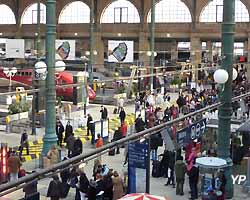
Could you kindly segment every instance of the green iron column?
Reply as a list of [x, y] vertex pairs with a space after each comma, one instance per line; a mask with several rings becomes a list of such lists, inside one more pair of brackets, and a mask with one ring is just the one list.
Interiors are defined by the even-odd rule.
[[[151, 25], [150, 34], [151, 32], [150, 37], [150, 50], [151, 54], [150, 59], [150, 74], [152, 75], [154, 73], [154, 55], [155, 39], [155, 0], [151, 0]], [[153, 91], [154, 87], [154, 77], [152, 76], [150, 78], [150, 86], [151, 92]]]
[[89, 77], [89, 82], [91, 86], [93, 82], [93, 76], [92, 72], [93, 72], [94, 54], [94, 26], [95, 20], [94, 11], [95, 7], [94, 0], [91, 0], [90, 21], [90, 56], [88, 69]]
[[[32, 108], [32, 135], [36, 135], [36, 124], [35, 126], [36, 120], [36, 113], [38, 110], [37, 102], [39, 98], [39, 93], [33, 93]], [[37, 60], [39, 60], [40, 54], [39, 56], [40, 48], [40, 0], [37, 0], [37, 40], [36, 44], [37, 56]], [[36, 80], [35, 72], [34, 71], [33, 82], [33, 87], [36, 89], [38, 85], [38, 80]]]
[[47, 0], [46, 7], [46, 24], [47, 28], [46, 39], [46, 58], [47, 70], [46, 87], [46, 122], [45, 135], [43, 139], [43, 153], [46, 154], [50, 148], [52, 144], [57, 144], [57, 137], [55, 132], [56, 118], [56, 112], [55, 107], [56, 99], [55, 76], [55, 51], [56, 29], [56, 0]]
[[40, 0], [37, 0], [37, 57], [40, 58], [41, 54], [41, 22], [40, 24], [41, 19], [40, 21], [41, 15], [41, 4]]
[[232, 167], [233, 163], [230, 157], [230, 144], [231, 124], [232, 102], [232, 82], [233, 60], [234, 41], [235, 25], [235, 0], [224, 0], [223, 12], [222, 33], [222, 59], [223, 57], [222, 65], [222, 69], [224, 69], [228, 72], [229, 76], [228, 80], [224, 86], [224, 90], [222, 90], [220, 95], [220, 99], [223, 104], [219, 107], [218, 142], [218, 157], [225, 159], [227, 162], [228, 166], [225, 170], [226, 180], [227, 178], [226, 190], [226, 194], [227, 198], [233, 198], [233, 184], [231, 176], [232, 174]]

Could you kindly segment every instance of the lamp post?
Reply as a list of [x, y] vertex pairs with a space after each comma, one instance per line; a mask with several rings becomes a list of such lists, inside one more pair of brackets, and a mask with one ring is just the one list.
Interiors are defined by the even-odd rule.
[[56, 28], [56, 0], [47, 0], [46, 5], [46, 24], [47, 28], [46, 39], [46, 56], [47, 72], [48, 70], [46, 81], [46, 121], [45, 134], [43, 140], [43, 149], [42, 154], [46, 155], [50, 148], [52, 144], [57, 144], [57, 137], [55, 132], [56, 118], [56, 112], [55, 107], [56, 99], [55, 76], [55, 50]]
[[232, 175], [232, 168], [233, 164], [230, 155], [230, 142], [231, 124], [232, 102], [232, 86], [233, 64], [234, 38], [235, 28], [235, 0], [224, 0], [223, 9], [222, 35], [222, 55], [224, 59], [222, 61], [222, 67], [228, 74], [228, 80], [225, 82], [223, 91], [221, 91], [220, 100], [223, 104], [219, 107], [218, 120], [218, 136], [217, 140], [218, 144], [218, 157], [222, 158], [226, 160], [228, 165], [225, 169], [225, 175], [227, 180], [226, 189], [226, 198], [233, 198], [233, 183], [231, 175]]
[[[150, 38], [150, 49], [151, 53], [150, 58], [150, 73], [153, 74], [154, 72], [154, 56], [153, 51], [154, 53], [155, 39], [155, 0], [151, 0], [151, 21]], [[153, 92], [154, 86], [154, 78], [152, 75], [150, 78], [150, 88], [151, 92]]]
[[[35, 88], [36, 86], [36, 81], [40, 81], [45, 79], [46, 77], [47, 66], [45, 62], [40, 61], [35, 64], [35, 69], [33, 77], [33, 82]], [[36, 104], [40, 104], [41, 102], [42, 101], [38, 102], [39, 98], [43, 98], [42, 95], [43, 94], [39, 95], [37, 93], [33, 93], [32, 106], [32, 135], [36, 135], [36, 124], [35, 126], [36, 118], [36, 112], [40, 111], [38, 105], [36, 108]], [[43, 91], [40, 91], [41, 94]]]

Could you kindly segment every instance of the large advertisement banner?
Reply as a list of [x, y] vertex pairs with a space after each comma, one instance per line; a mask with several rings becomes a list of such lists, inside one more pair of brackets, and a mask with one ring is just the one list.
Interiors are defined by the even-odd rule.
[[56, 60], [74, 60], [75, 58], [75, 40], [56, 40], [56, 45], [55, 43], [56, 49]]
[[148, 142], [146, 141], [142, 143], [138, 141], [131, 143], [128, 146], [128, 187], [129, 193], [145, 193], [146, 191], [146, 183], [147, 171], [148, 165], [147, 165], [149, 153], [148, 152]]
[[25, 58], [24, 46], [25, 44], [24, 39], [6, 39], [6, 58]]
[[132, 41], [125, 41], [109, 40], [108, 43], [108, 62], [121, 62], [126, 63], [135, 61], [134, 60], [134, 42]]

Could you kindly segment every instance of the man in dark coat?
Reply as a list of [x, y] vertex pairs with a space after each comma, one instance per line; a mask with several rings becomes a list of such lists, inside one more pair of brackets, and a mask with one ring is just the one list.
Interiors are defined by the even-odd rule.
[[152, 160], [157, 160], [157, 155], [158, 143], [159, 139], [158, 135], [153, 135], [149, 138], [151, 139], [150, 142], [150, 146], [152, 154]]
[[61, 181], [60, 183], [59, 178], [56, 174], [54, 177], [53, 175], [53, 179], [50, 183], [48, 188], [47, 197], [50, 197], [51, 200], [59, 200], [60, 198], [60, 189]]
[[66, 126], [65, 129], [65, 135], [64, 142], [66, 142], [68, 137], [73, 133], [73, 128], [71, 124], [70, 125], [70, 121], [68, 121]]
[[[113, 140], [116, 141], [122, 139], [122, 135], [121, 128], [118, 128], [114, 133], [114, 135]], [[116, 154], [120, 154], [119, 147], [118, 145], [117, 147]]]
[[123, 108], [121, 108], [121, 112], [120, 110], [119, 116], [121, 124], [125, 121], [126, 115], [126, 114]]
[[199, 178], [199, 169], [197, 165], [196, 164], [196, 160], [194, 159], [192, 168], [191, 169], [188, 174], [189, 178], [189, 182], [191, 193], [191, 198], [189, 199], [193, 200], [198, 198], [198, 191], [197, 186]]
[[82, 142], [79, 136], [75, 141], [74, 144], [73, 156], [77, 156], [81, 154], [82, 152]]
[[140, 113], [138, 117], [135, 121], [135, 126], [136, 132], [140, 132], [144, 130], [145, 130], [145, 123], [142, 119]]
[[184, 195], [183, 188], [185, 178], [186, 166], [184, 162], [183, 163], [183, 158], [181, 155], [178, 161], [177, 159], [175, 166], [176, 182], [177, 186], [176, 187], [176, 195]]
[[175, 152], [170, 152], [169, 155], [169, 163], [170, 173], [170, 177], [168, 179], [167, 183], [165, 184], [166, 186], [170, 184], [172, 184], [173, 188], [175, 188], [175, 179], [174, 175], [175, 159]]
[[60, 146], [62, 146], [62, 142], [63, 138], [64, 127], [60, 121], [58, 121], [56, 125], [56, 133], [58, 140], [57, 144]]
[[89, 136], [89, 132], [90, 132], [92, 136], [93, 130], [93, 119], [91, 115], [90, 114], [86, 115], [88, 116], [87, 121], [87, 136]]
[[102, 106], [101, 107], [101, 111], [100, 109], [101, 115], [101, 119], [103, 120], [107, 120], [108, 118], [108, 112], [106, 107]]
[[74, 146], [75, 140], [73, 132], [72, 134], [70, 134], [67, 138], [66, 142], [67, 146], [66, 146], [68, 150], [68, 157], [72, 157], [72, 155], [74, 151]]
[[19, 157], [21, 158], [22, 156], [22, 152], [24, 147], [26, 147], [26, 151], [28, 156], [29, 154], [29, 146], [28, 139], [28, 135], [26, 131], [26, 129], [21, 136], [20, 147]]

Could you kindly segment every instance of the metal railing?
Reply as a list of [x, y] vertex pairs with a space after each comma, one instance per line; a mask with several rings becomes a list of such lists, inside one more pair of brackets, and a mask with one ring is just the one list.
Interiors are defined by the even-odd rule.
[[[182, 121], [189, 117], [211, 110], [218, 108], [223, 103], [219, 102], [212, 105], [206, 107], [199, 110], [180, 117], [176, 119], [169, 121], [159, 125], [134, 134], [130, 135], [125, 138], [108, 144], [102, 147], [80, 155], [72, 158], [68, 160], [63, 161], [48, 168], [44, 169], [40, 169], [36, 171], [36, 172], [21, 178], [16, 181], [0, 185], [0, 197], [13, 192], [20, 189], [24, 187], [25, 183], [27, 183], [36, 180], [40, 180], [51, 176], [56, 173], [58, 173], [63, 170], [93, 159], [101, 154], [105, 154], [111, 149], [117, 147], [115, 146], [120, 146], [131, 142], [140, 140], [142, 138], [146, 138], [150, 136], [158, 133], [168, 126], [169, 126], [180, 121]], [[243, 98], [250, 96], [250, 92], [246, 93], [233, 98], [232, 101], [236, 101]]]

